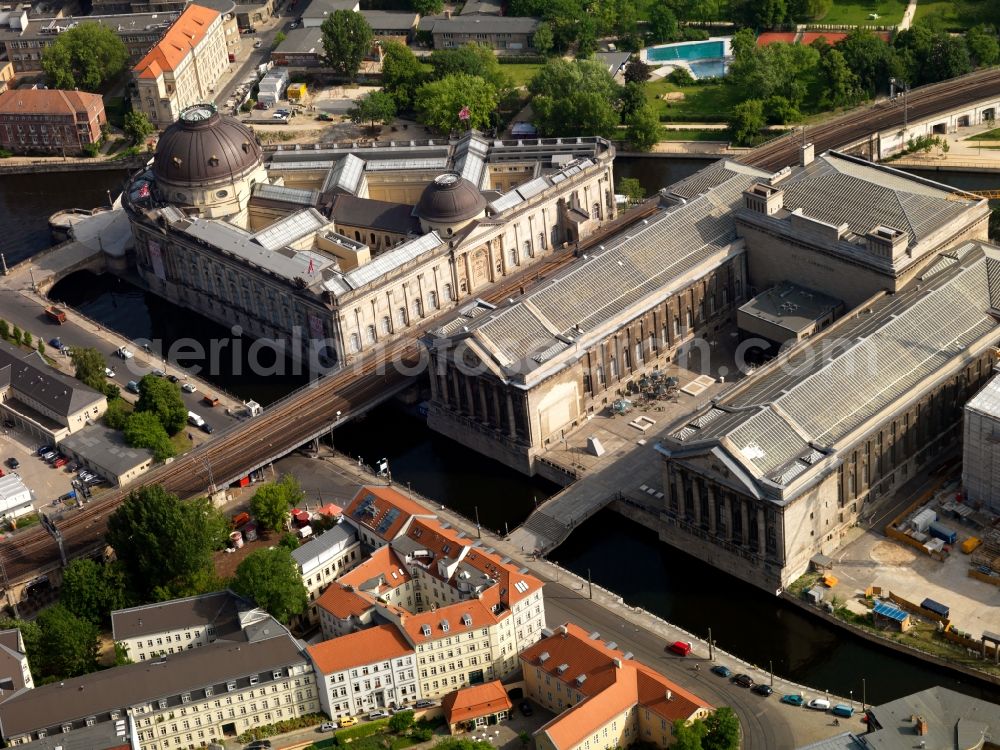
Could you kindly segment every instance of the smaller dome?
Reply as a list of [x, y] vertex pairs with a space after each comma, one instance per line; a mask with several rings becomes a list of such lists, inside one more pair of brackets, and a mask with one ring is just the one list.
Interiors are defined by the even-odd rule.
[[424, 190], [416, 206], [416, 214], [425, 221], [447, 224], [465, 221], [483, 213], [486, 207], [486, 199], [473, 184], [456, 173], [445, 173], [435, 178]]

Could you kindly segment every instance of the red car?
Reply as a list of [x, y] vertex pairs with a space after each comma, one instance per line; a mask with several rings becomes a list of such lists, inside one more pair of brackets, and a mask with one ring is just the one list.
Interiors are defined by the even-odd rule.
[[53, 464], [57, 469], [65, 465], [70, 461], [66, 456], [61, 456], [55, 460]]

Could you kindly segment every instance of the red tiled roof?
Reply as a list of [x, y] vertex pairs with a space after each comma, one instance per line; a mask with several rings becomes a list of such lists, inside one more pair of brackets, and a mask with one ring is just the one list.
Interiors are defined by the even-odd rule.
[[396, 627], [391, 624], [385, 624], [358, 631], [308, 647], [308, 651], [317, 668], [322, 674], [327, 675], [353, 667], [396, 658], [412, 653], [413, 649]]
[[508, 711], [512, 708], [512, 704], [502, 683], [498, 680], [492, 682], [468, 687], [454, 691], [443, 698], [442, 705], [447, 723], [451, 725], [481, 717], [488, 716], [504, 710]]
[[[690, 719], [701, 708], [710, 708], [709, 704], [692, 693], [678, 686], [648, 666], [624, 657], [622, 652], [609, 647], [599, 639], [593, 639], [579, 626], [570, 623], [520, 653], [524, 669], [538, 668], [588, 697], [543, 727], [557, 748], [572, 747], [609, 719], [633, 705], [641, 705], [669, 721]], [[549, 654], [543, 663], [539, 657], [544, 653]], [[587, 676], [583, 682], [577, 681], [581, 675]], [[563, 671], [558, 670], [561, 665], [568, 665]], [[667, 700], [668, 690], [672, 697]]]
[[204, 38], [208, 28], [220, 15], [217, 11], [191, 3], [182, 13], [161, 39], [133, 69], [134, 74], [140, 78], [157, 78], [165, 71], [173, 71], [178, 67], [192, 49], [198, 45]]
[[[413, 515], [434, 515], [431, 511], [415, 501], [391, 487], [364, 486], [360, 489], [344, 511], [344, 515], [354, 523], [365, 527], [383, 539], [393, 539]], [[387, 517], [394, 509], [396, 512], [391, 520]], [[363, 507], [369, 510], [362, 511]]]
[[318, 508], [316, 512], [321, 515], [337, 517], [343, 513], [343, 508], [336, 504], [332, 503], [328, 503]]
[[88, 121], [104, 109], [102, 95], [72, 90], [44, 89], [16, 89], [0, 93], [0, 114], [45, 114], [74, 115], [78, 113], [86, 113]]
[[374, 551], [370, 557], [358, 566], [339, 577], [338, 582], [344, 585], [349, 585], [359, 590], [363, 584], [380, 577], [382, 582], [375, 594], [380, 594], [382, 586], [389, 588], [395, 588], [406, 583], [411, 580], [411, 576], [407, 570], [404, 562], [400, 557], [391, 547], [385, 546]]
[[350, 589], [344, 587], [339, 583], [335, 582], [328, 587], [316, 601], [317, 606], [331, 614], [335, 618], [343, 620], [353, 616], [360, 616], [373, 607], [372, 603], [365, 597]]
[[[406, 614], [403, 619], [403, 625], [410, 639], [416, 644], [428, 642], [496, 624], [497, 618], [480, 599], [471, 599], [417, 614]], [[469, 623], [465, 624], [462, 619], [464, 615], [469, 615]], [[430, 635], [425, 635], [423, 629], [426, 624]], [[448, 630], [444, 629], [446, 621]]]

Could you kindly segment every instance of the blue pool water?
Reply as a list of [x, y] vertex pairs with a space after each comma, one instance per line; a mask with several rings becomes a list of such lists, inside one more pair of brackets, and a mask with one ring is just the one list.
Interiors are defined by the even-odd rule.
[[665, 62], [679, 60], [688, 61], [692, 60], [721, 59], [724, 55], [724, 41], [717, 40], [699, 42], [674, 44], [648, 48], [647, 57], [650, 62]]
[[703, 60], [701, 61], [693, 61], [688, 64], [693, 76], [697, 79], [716, 78], [720, 78], [724, 76], [726, 72], [726, 66], [724, 60]]

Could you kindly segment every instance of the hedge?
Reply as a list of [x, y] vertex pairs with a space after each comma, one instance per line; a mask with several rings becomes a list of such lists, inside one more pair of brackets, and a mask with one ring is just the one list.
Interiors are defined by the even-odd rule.
[[363, 723], [353, 727], [341, 730], [335, 733], [334, 737], [339, 745], [343, 745], [347, 742], [351, 742], [355, 740], [368, 737], [372, 735], [387, 731], [388, 722], [388, 718]]
[[543, 55], [515, 55], [508, 56], [497, 56], [497, 60], [501, 65], [506, 64], [545, 64], [551, 59]]

